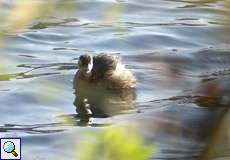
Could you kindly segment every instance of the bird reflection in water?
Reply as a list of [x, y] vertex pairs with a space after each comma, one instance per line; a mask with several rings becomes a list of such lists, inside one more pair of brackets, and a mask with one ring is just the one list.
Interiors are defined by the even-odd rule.
[[125, 66], [121, 64], [120, 57], [113, 55], [101, 54], [94, 56], [88, 54], [84, 54], [79, 57], [78, 65], [79, 69], [76, 74], [74, 78], [73, 84], [75, 91], [75, 96], [74, 105], [76, 106], [76, 110], [80, 118], [81, 122], [89, 122], [89, 117], [106, 117], [111, 116], [122, 113], [129, 110], [135, 110], [134, 99], [135, 101], [135, 86], [136, 80], [132, 72], [125, 68]]

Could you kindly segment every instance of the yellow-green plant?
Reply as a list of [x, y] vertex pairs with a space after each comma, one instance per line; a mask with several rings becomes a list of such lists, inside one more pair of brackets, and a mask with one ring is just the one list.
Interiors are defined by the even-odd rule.
[[109, 127], [104, 130], [104, 131], [97, 133], [93, 135], [87, 136], [87, 143], [86, 141], [84, 145], [80, 144], [77, 145], [81, 147], [80, 148], [77, 153], [80, 160], [145, 160], [149, 158], [153, 153], [155, 148], [153, 144], [145, 144], [143, 137], [134, 130], [130, 130], [126, 129], [123, 127]]
[[[7, 14], [3, 16], [0, 16], [0, 20], [3, 25], [0, 26], [0, 29], [1, 33], [16, 32], [20, 30], [21, 29], [25, 28], [36, 19], [45, 17], [50, 15], [54, 12], [58, 10], [66, 9], [75, 8], [75, 7], [63, 0], [55, 1], [49, 1], [45, 2], [34, 0], [35, 1], [27, 0], [21, 0], [19, 1], [15, 1], [15, 2], [8, 10]], [[0, 9], [4, 9], [4, 6], [0, 4]]]

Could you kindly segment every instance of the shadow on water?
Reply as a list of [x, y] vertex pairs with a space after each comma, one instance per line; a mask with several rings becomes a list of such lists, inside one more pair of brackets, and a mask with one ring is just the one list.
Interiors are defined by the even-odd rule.
[[10, 132], [17, 133], [17, 132], [29, 134], [50, 134], [54, 133], [63, 132], [70, 129], [75, 126], [88, 127], [104, 127], [112, 125], [111, 123], [104, 123], [90, 122], [86, 123], [81, 121], [81, 117], [77, 114], [68, 114], [64, 115], [60, 115], [56, 117], [60, 122], [55, 123], [37, 124], [24, 125], [16, 124], [5, 124], [2, 126], [0, 126], [0, 133], [3, 132]]
[[[77, 69], [77, 67], [76, 63], [52, 63], [48, 64], [23, 64], [17, 65], [17, 67], [28, 68], [32, 68], [33, 70], [38, 69], [50, 68], [58, 70], [66, 70]], [[28, 72], [30, 72], [29, 70]]]
[[[56, 123], [51, 123], [49, 124], [44, 124], [28, 125], [11, 124], [5, 124], [4, 126], [0, 126], [0, 132], [21, 132], [29, 134], [42, 134], [55, 133], [65, 131], [61, 129], [49, 129], [49, 127], [55, 127], [59, 128], [60, 126], [60, 124]], [[46, 129], [43, 129], [44, 128]]]
[[75, 18], [68, 18], [61, 20], [61, 21], [57, 19], [55, 21], [55, 18], [53, 23], [52, 20], [47, 20], [47, 22], [39, 22], [35, 24], [31, 27], [29, 28], [33, 30], [34, 29], [44, 29], [50, 27], [55, 27], [59, 26], [73, 22], [78, 22], [79, 20]]
[[52, 75], [61, 74], [57, 72], [55, 73], [50, 73], [34, 74], [28, 74], [28, 72], [19, 72], [21, 73], [9, 74], [4, 74], [0, 75], [0, 81], [10, 81], [12, 79], [22, 79], [31, 78], [43, 76]]
[[75, 63], [53, 63], [51, 64], [23, 64], [17, 65], [17, 67], [24, 68], [33, 68], [29, 70], [28, 71], [16, 73], [8, 74], [0, 74], [0, 81], [10, 81], [12, 79], [22, 79], [38, 77], [52, 75], [60, 74], [60, 72], [44, 73], [31, 73], [29, 72], [36, 71], [39, 69], [43, 69], [48, 68], [56, 70], [67, 70], [76, 69], [77, 67]]

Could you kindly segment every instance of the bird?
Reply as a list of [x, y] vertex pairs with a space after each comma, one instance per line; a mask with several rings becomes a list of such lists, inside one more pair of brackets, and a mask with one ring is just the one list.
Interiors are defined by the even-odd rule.
[[105, 54], [100, 54], [92, 56], [91, 54], [84, 54], [79, 57], [78, 64], [79, 68], [75, 76], [73, 81], [73, 85], [75, 90], [75, 96], [74, 105], [76, 106], [76, 110], [80, 117], [84, 117], [81, 119], [87, 119], [91, 116], [96, 117], [106, 117], [115, 115], [121, 113], [122, 111], [135, 108], [133, 101], [134, 101], [136, 97], [135, 90], [136, 83], [136, 79], [133, 73], [124, 66], [121, 62], [121, 58], [117, 55]]

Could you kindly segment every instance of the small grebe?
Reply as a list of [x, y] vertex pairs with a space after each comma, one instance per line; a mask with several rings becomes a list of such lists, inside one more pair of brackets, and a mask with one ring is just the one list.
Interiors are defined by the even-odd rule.
[[134, 109], [133, 100], [135, 99], [135, 95], [134, 91], [136, 80], [132, 72], [125, 68], [125, 66], [121, 64], [120, 58], [117, 56], [105, 54], [101, 54], [93, 56], [85, 54], [80, 56], [78, 64], [79, 65], [79, 69], [74, 78], [74, 82], [73, 83], [75, 91], [76, 98], [74, 103], [77, 108], [77, 111], [80, 117], [86, 117], [91, 114], [98, 117], [105, 116], [110, 116], [121, 112], [128, 109]]

